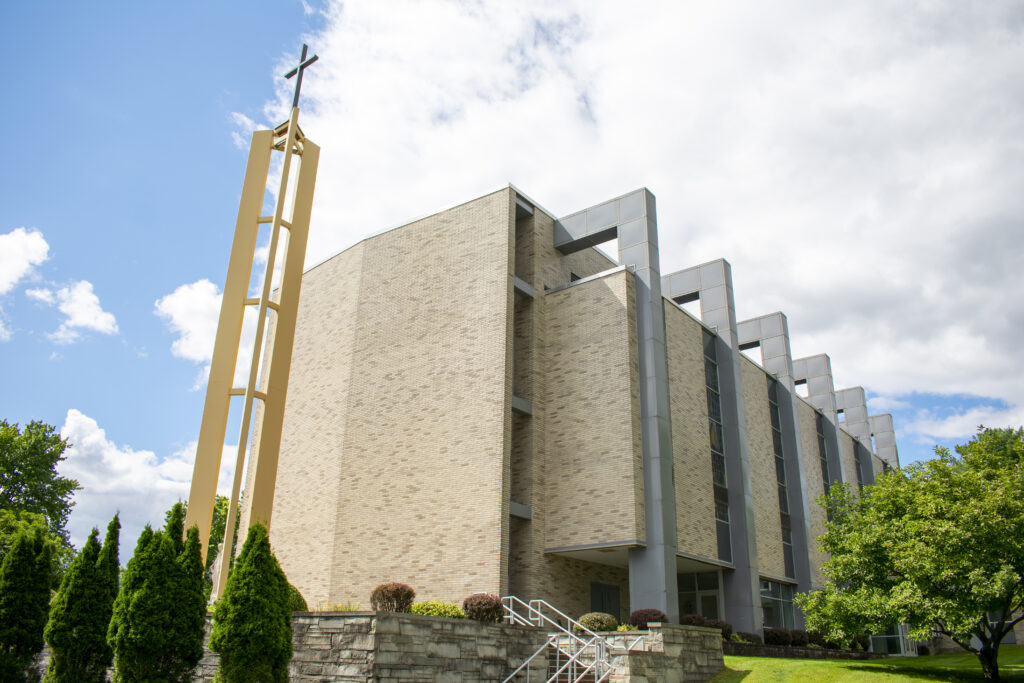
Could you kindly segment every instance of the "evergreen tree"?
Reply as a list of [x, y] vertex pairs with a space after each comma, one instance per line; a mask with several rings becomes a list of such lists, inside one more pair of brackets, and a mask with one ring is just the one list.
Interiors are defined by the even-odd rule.
[[0, 567], [0, 681], [36, 680], [33, 667], [35, 657], [43, 646], [43, 632], [46, 622], [52, 577], [54, 545], [45, 538], [41, 528], [32, 534], [20, 533]]
[[[103, 638], [110, 619], [110, 596], [109, 575], [105, 567], [101, 574], [99, 567], [101, 547], [97, 540], [98, 530], [94, 527], [88, 539], [68, 570], [52, 603], [44, 637], [53, 651], [44, 681], [52, 683], [104, 682], [110, 661], [110, 652]], [[114, 535], [119, 525], [115, 518], [111, 523]]]
[[165, 522], [165, 533], [172, 539], [174, 546], [174, 553], [177, 558], [184, 550], [184, 525], [186, 508], [181, 501], [177, 501], [167, 514]]
[[217, 681], [224, 683], [283, 683], [288, 681], [288, 665], [292, 655], [291, 615], [288, 604], [288, 582], [271, 550], [267, 529], [258, 522], [250, 527], [247, 538], [229, 576], [225, 592], [214, 612], [214, 622], [210, 648], [221, 655]]
[[[202, 655], [203, 626], [205, 611], [202, 564], [200, 557], [198, 529], [190, 528], [187, 543], [180, 542], [180, 526], [169, 521], [167, 530], [154, 532], [147, 527], [140, 538], [135, 554], [127, 567], [121, 589], [115, 602], [114, 613], [107, 636], [115, 654], [116, 680], [124, 682], [183, 683], [191, 681], [192, 672]], [[176, 550], [180, 545], [182, 552], [178, 555]]]

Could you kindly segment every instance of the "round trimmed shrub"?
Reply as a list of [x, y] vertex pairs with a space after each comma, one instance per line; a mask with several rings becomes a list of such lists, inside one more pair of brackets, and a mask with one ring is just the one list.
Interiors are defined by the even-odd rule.
[[768, 645], [783, 646], [790, 646], [792, 643], [792, 637], [790, 631], [784, 628], [764, 628], [764, 644]]
[[705, 626], [707, 622], [704, 617], [698, 614], [685, 614], [680, 617], [680, 624], [684, 625], [701, 626]]
[[469, 596], [464, 599], [462, 606], [467, 618], [483, 622], [494, 623], [500, 623], [504, 617], [504, 608], [499, 597], [492, 594], [482, 593], [478, 593]]
[[378, 585], [373, 591], [370, 598], [372, 608], [377, 611], [390, 612], [409, 612], [415, 597], [415, 592], [408, 584], [394, 582]]
[[466, 619], [466, 614], [456, 603], [450, 602], [430, 600], [414, 603], [409, 610], [412, 614], [460, 619]]
[[710, 619], [705, 622], [705, 626], [712, 628], [718, 628], [721, 632], [723, 640], [730, 640], [733, 633], [733, 628], [731, 624], [723, 620], [717, 619]]
[[667, 615], [661, 610], [650, 608], [646, 608], [633, 611], [630, 615], [629, 622], [641, 630], [647, 629], [649, 623], [664, 623], [668, 621]]
[[605, 631], [615, 631], [618, 627], [618, 620], [611, 614], [599, 612], [591, 612], [581, 616], [578, 621], [581, 626], [594, 632]]
[[808, 633], [806, 631], [794, 629], [790, 631], [791, 639], [791, 645], [794, 647], [806, 647], [810, 642]]
[[292, 612], [301, 612], [308, 611], [308, 605], [301, 593], [296, 587], [289, 583], [288, 586], [288, 609]]

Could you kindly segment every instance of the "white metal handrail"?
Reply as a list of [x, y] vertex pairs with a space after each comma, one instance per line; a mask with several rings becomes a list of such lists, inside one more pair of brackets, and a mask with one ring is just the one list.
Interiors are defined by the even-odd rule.
[[[533, 654], [505, 679], [505, 683], [509, 682], [525, 670], [526, 681], [530, 680], [530, 663], [543, 652], [550, 648], [555, 650], [555, 673], [545, 678], [548, 683], [555, 681], [563, 674], [568, 676], [571, 681], [579, 681], [590, 672], [598, 683], [610, 676], [610, 666], [607, 660], [607, 644], [605, 639], [543, 600], [531, 600], [528, 604], [514, 595], [501, 598], [506, 621], [513, 624], [541, 627], [554, 627], [559, 633], [549, 635], [544, 645]], [[565, 637], [569, 638], [568, 649], [558, 642]], [[594, 657], [588, 665], [584, 658], [590, 659], [589, 652]], [[568, 658], [559, 666], [562, 654]]]

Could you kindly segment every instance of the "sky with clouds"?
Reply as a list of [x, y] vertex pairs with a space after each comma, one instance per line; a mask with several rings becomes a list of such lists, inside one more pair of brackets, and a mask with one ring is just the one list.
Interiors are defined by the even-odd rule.
[[1018, 272], [1024, 248], [1024, 2], [902, 2], [650, 3], [640, 8], [611, 2], [261, 2], [244, 3], [109, 4], [7, 3], [0, 10], [0, 72], [7, 87], [8, 162], [0, 170], [0, 417], [22, 423], [38, 418], [57, 426], [73, 445], [61, 470], [83, 483], [69, 524], [76, 542], [120, 508], [128, 542], [187, 490], [249, 135], [285, 120], [292, 84], [283, 79], [305, 40], [321, 58], [303, 80], [302, 127], [323, 148], [306, 263], [319, 262], [365, 236], [512, 183], [555, 215], [564, 215], [645, 185], [657, 196], [663, 273], [723, 256], [732, 263], [738, 317], [786, 312], [795, 356], [829, 353], [838, 387], [864, 386], [873, 412], [893, 412], [903, 462], [928, 458], [934, 445], [965, 441], [979, 425], [1024, 425], [1024, 393], [1017, 340], [1024, 334], [1024, 292]]

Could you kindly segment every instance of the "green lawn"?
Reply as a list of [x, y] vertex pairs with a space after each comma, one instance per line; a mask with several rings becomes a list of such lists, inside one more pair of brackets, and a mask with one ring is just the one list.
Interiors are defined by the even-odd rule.
[[[820, 660], [725, 656], [726, 669], [712, 679], [712, 683], [786, 683], [790, 682], [851, 683], [857, 681], [901, 682], [924, 681], [984, 681], [977, 658], [966, 653], [908, 658], [896, 657], [879, 660]], [[1004, 646], [1000, 649], [999, 664], [1002, 681], [1024, 683], [1024, 646]]]

